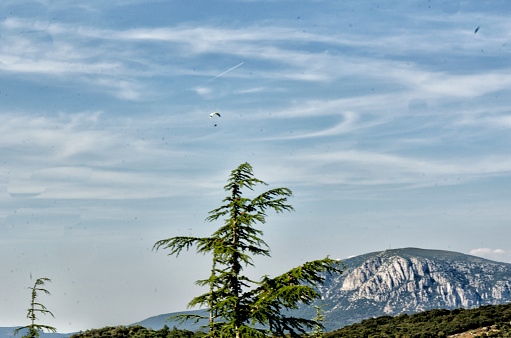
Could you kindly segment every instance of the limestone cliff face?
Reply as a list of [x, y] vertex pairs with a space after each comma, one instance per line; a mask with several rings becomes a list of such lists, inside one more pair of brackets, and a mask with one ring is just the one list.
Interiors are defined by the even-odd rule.
[[408, 248], [379, 252], [356, 257], [343, 261], [349, 270], [338, 276], [330, 276], [320, 290], [323, 296], [323, 303], [327, 303], [325, 314], [339, 321], [342, 326], [370, 317], [384, 315], [397, 315], [403, 313], [413, 313], [436, 308], [453, 309], [462, 307], [471, 308], [489, 304], [498, 304], [511, 302], [511, 264], [494, 262], [476, 257], [452, 252]]

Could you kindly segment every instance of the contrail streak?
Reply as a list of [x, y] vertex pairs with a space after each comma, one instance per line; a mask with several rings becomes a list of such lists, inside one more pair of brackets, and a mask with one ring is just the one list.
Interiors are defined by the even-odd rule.
[[201, 85], [198, 87], [202, 87], [207, 84], [211, 82], [228, 73], [244, 64], [244, 62], [242, 62], [237, 65], [225, 71], [211, 79], [205, 82]]

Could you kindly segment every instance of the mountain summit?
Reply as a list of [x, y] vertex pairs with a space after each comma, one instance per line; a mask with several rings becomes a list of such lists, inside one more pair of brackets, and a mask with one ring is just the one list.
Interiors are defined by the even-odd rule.
[[323, 296], [322, 303], [327, 304], [323, 309], [327, 319], [326, 328], [331, 330], [372, 317], [387, 315], [409, 314], [431, 309], [475, 308], [482, 305], [499, 304], [511, 302], [511, 264], [496, 262], [469, 255], [447, 251], [429, 250], [414, 248], [404, 248], [371, 253], [343, 260], [348, 270], [341, 275], [328, 276], [326, 283], [319, 288]]

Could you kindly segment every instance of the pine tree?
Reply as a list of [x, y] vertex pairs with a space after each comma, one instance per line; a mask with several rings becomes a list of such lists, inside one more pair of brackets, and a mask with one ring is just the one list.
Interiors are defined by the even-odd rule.
[[[294, 210], [287, 202], [287, 198], [293, 195], [290, 189], [284, 188], [271, 189], [251, 199], [243, 196], [243, 190], [252, 190], [258, 185], [268, 185], [254, 177], [252, 168], [247, 162], [232, 171], [227, 185], [223, 188], [231, 194], [223, 200], [223, 205], [209, 212], [209, 216], [205, 219], [210, 222], [223, 218], [225, 223], [209, 237], [202, 238], [192, 237], [174, 237], [156, 242], [153, 249], [168, 249], [171, 255], [179, 256], [182, 250], [188, 250], [195, 245], [197, 253], [211, 254], [213, 262], [210, 278], [197, 281], [198, 285], [209, 286], [209, 292], [195, 298], [189, 303], [189, 307], [200, 306], [208, 307], [210, 312], [209, 332], [207, 337], [264, 337], [271, 333], [281, 335], [286, 333], [296, 336], [315, 326], [317, 322], [313, 320], [288, 316], [284, 310], [296, 309], [301, 304], [310, 304], [321, 296], [314, 287], [324, 282], [324, 273], [341, 273], [343, 264], [329, 258], [308, 262], [281, 275], [274, 278], [263, 276], [260, 281], [253, 280], [242, 274], [244, 267], [253, 266], [252, 256], [270, 256], [270, 250], [266, 243], [261, 239], [262, 231], [253, 227], [258, 223], [265, 223], [268, 209], [280, 213]], [[206, 318], [202, 316], [185, 314], [170, 318], [184, 320]]]
[[56, 333], [56, 328], [47, 325], [37, 324], [35, 322], [37, 319], [36, 313], [49, 314], [53, 317], [54, 316], [43, 304], [36, 302], [37, 294], [38, 291], [41, 291], [49, 295], [51, 295], [49, 291], [41, 287], [47, 282], [51, 282], [50, 278], [38, 278], [35, 282], [33, 287], [29, 287], [32, 291], [31, 302], [31, 306], [28, 310], [27, 317], [31, 320], [31, 324], [23, 327], [18, 328], [12, 332], [16, 335], [19, 331], [24, 329], [28, 329], [28, 333], [22, 337], [25, 338], [34, 338], [39, 337], [39, 332], [45, 329], [52, 332]]

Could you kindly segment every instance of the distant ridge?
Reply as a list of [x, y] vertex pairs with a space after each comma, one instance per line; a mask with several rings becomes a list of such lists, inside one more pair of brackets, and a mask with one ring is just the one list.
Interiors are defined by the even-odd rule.
[[342, 260], [349, 270], [341, 275], [328, 276], [326, 283], [319, 289], [323, 296], [324, 309], [328, 321], [326, 325], [330, 331], [368, 318], [389, 315], [393, 316], [405, 313], [410, 314], [432, 309], [476, 308], [482, 305], [506, 304], [511, 301], [511, 264], [497, 262], [470, 255], [449, 251], [420, 249], [416, 248], [402, 248], [375, 252]]
[[[27, 331], [26, 330], [22, 330], [16, 335], [14, 335], [13, 331], [19, 327], [0, 327], [0, 338], [16, 338], [16, 337], [20, 338], [24, 335], [25, 335]], [[64, 338], [69, 337], [74, 333], [61, 333], [43, 332], [41, 333], [40, 334], [40, 338]]]
[[199, 320], [198, 324], [193, 321], [187, 321], [179, 325], [179, 321], [165, 321], [170, 317], [175, 315], [184, 314], [191, 314], [204, 315], [205, 317], [209, 317], [209, 312], [206, 310], [196, 310], [194, 311], [188, 311], [172, 313], [158, 315], [156, 316], [150, 317], [142, 321], [132, 324], [133, 325], [140, 325], [147, 328], [152, 328], [153, 330], [157, 330], [162, 329], [165, 324], [170, 328], [174, 328], [172, 327], [175, 326], [180, 329], [193, 331], [197, 331], [202, 326], [207, 325], [208, 320], [204, 319]]
[[[369, 318], [387, 315], [394, 316], [405, 313], [411, 314], [433, 309], [477, 308], [483, 305], [507, 304], [511, 302], [511, 264], [497, 262], [456, 252], [415, 248], [401, 248], [370, 253], [342, 260], [348, 270], [342, 274], [327, 276], [325, 284], [318, 288], [324, 298], [316, 304], [327, 304], [322, 308], [326, 317], [325, 327], [329, 332]], [[133, 324], [159, 330], [165, 325], [193, 331], [206, 324], [206, 320], [195, 324], [188, 322], [182, 323], [164, 321], [171, 316], [184, 313], [205, 313], [205, 309], [157, 315]], [[314, 307], [308, 306], [295, 311], [297, 315], [313, 319], [316, 315]], [[62, 334], [42, 333], [40, 338], [66, 338], [73, 334]], [[12, 328], [0, 328], [0, 338], [12, 338]]]

